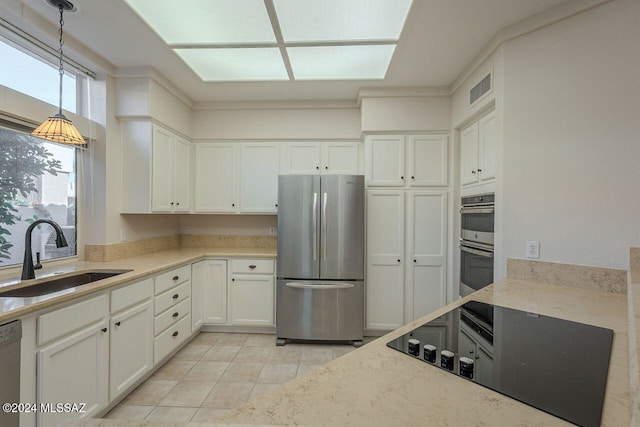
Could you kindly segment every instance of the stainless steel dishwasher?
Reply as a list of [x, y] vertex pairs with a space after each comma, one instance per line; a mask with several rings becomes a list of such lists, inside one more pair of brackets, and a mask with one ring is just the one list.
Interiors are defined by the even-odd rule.
[[[22, 331], [20, 319], [0, 325], [0, 371], [2, 374], [2, 381], [0, 381], [0, 405], [20, 403], [20, 358]], [[0, 426], [5, 427], [19, 427], [19, 412], [5, 412], [5, 410], [0, 410]]]

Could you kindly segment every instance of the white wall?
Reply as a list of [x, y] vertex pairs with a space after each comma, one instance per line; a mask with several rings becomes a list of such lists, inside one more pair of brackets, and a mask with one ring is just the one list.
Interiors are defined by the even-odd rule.
[[640, 36], [640, 2], [636, 0], [617, 0], [506, 43], [504, 50], [504, 173], [502, 177], [504, 193], [504, 251], [506, 257], [524, 257], [526, 240], [539, 240], [541, 260], [627, 269], [629, 248], [640, 244], [640, 54], [638, 47]]
[[193, 117], [193, 131], [192, 136], [194, 140], [209, 140], [274, 139], [278, 140], [297, 139], [360, 139], [360, 111], [355, 105], [350, 107], [308, 107], [302, 106], [287, 108], [254, 108], [232, 109], [195, 109]]
[[277, 215], [180, 215], [180, 229], [183, 234], [185, 225], [191, 229], [189, 234], [198, 235], [247, 235], [264, 236], [269, 235], [269, 228], [277, 226]]
[[362, 132], [368, 132], [403, 131], [407, 132], [416, 131], [448, 131], [451, 127], [451, 98], [447, 96], [423, 96], [419, 97], [369, 97], [363, 98], [361, 103], [362, 119]]

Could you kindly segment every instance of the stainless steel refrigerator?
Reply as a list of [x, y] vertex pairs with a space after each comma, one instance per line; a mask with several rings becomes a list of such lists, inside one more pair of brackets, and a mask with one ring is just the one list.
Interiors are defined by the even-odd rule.
[[278, 256], [276, 306], [277, 345], [284, 345], [288, 339], [312, 340], [351, 341], [357, 346], [362, 344], [364, 321], [364, 177], [360, 175], [280, 175], [278, 179]]

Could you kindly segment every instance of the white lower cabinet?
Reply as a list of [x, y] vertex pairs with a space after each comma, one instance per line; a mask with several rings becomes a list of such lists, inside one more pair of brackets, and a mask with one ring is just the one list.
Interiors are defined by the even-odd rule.
[[157, 276], [155, 280], [154, 315], [154, 335], [153, 346], [154, 364], [158, 364], [181, 345], [185, 340], [191, 336], [192, 327], [191, 314], [191, 267], [188, 265], [168, 271]]
[[392, 330], [446, 305], [446, 238], [447, 190], [415, 190], [389, 189], [385, 190], [367, 190], [367, 255], [366, 328], [374, 330]]
[[229, 323], [233, 325], [258, 326], [275, 326], [275, 276], [275, 264], [273, 260], [232, 259], [230, 263], [229, 285], [228, 289]]
[[110, 349], [109, 394], [110, 400], [114, 400], [151, 370], [153, 366], [153, 327], [154, 323], [153, 310], [153, 278], [148, 279], [116, 290], [111, 293]]
[[192, 264], [192, 294], [191, 298], [192, 306], [191, 310], [192, 322], [192, 332], [196, 331], [204, 324], [226, 324], [227, 320], [227, 260], [204, 260]]
[[40, 316], [38, 322], [40, 348], [37, 354], [37, 399], [39, 404], [76, 403], [82, 406], [83, 412], [37, 412], [38, 427], [56, 426], [65, 419], [89, 418], [105, 407], [108, 402], [109, 356], [109, 332], [108, 328], [109, 306], [107, 295], [102, 295], [74, 304]]

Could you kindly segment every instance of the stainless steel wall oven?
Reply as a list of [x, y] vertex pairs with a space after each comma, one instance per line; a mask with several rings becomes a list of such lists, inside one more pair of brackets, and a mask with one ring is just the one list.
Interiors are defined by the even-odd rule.
[[461, 265], [460, 274], [460, 295], [465, 296], [492, 283], [494, 274], [494, 228], [495, 194], [484, 194], [462, 198], [460, 211], [461, 217], [460, 260]]

